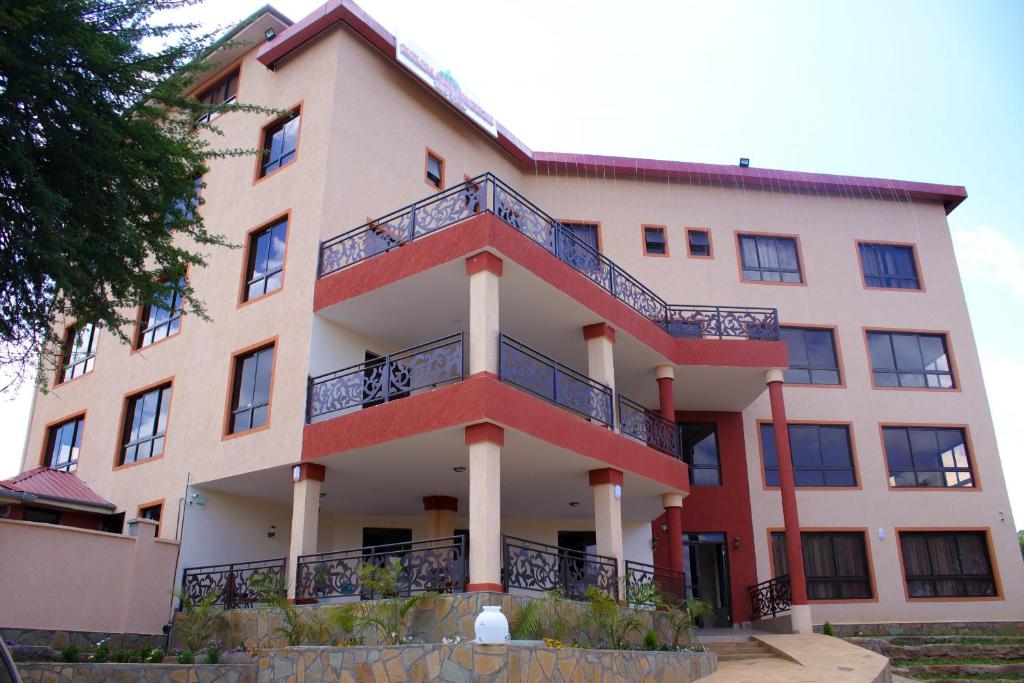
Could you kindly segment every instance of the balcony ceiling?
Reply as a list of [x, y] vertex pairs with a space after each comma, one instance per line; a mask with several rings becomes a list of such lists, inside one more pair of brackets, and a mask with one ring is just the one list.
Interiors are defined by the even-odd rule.
[[[464, 443], [464, 430], [459, 427], [419, 435], [371, 447], [317, 459], [327, 470], [320, 510], [336, 515], [383, 516], [417, 516], [423, 514], [422, 497], [429, 495], [453, 496], [459, 499], [459, 517], [468, 514], [469, 472], [456, 473], [453, 467], [468, 467], [468, 450]], [[593, 496], [588, 481], [588, 471], [605, 464], [563, 449], [515, 430], [507, 429], [501, 462], [502, 516], [525, 518], [593, 518]], [[292, 486], [290, 466], [271, 468], [198, 484], [199, 488], [246, 496], [290, 506], [292, 502]], [[622, 511], [624, 520], [649, 521], [662, 513], [660, 497], [666, 487], [660, 483], [626, 472], [623, 488]], [[569, 506], [570, 501], [579, 501], [578, 507]]]
[[[390, 351], [406, 348], [456, 332], [468, 332], [469, 288], [462, 257], [319, 310], [318, 316], [380, 342], [381, 350]], [[576, 299], [549, 284], [507, 257], [501, 282], [501, 331], [577, 371], [587, 373], [587, 353], [582, 327], [602, 320]], [[683, 410], [741, 411], [765, 389], [762, 367], [676, 366], [676, 407]], [[649, 407], [656, 407], [658, 398], [654, 367], [667, 362], [664, 356], [620, 329], [617, 335], [616, 355], [616, 388], [625, 395]], [[761, 342], [736, 339], [716, 341], [721, 344], [757, 344]]]

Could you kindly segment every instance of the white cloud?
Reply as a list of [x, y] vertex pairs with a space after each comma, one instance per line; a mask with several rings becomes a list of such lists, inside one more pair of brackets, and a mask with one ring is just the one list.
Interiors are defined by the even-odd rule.
[[966, 281], [976, 281], [1000, 286], [1004, 292], [1011, 292], [1020, 298], [1024, 298], [1024, 247], [1012, 239], [1007, 233], [986, 225], [977, 225], [969, 227], [952, 228], [953, 241], [961, 276]]
[[993, 353], [982, 352], [981, 361], [1004, 474], [1017, 528], [1024, 528], [1024, 458], [1020, 457], [1018, 449], [1020, 444], [1024, 443], [1024, 422], [1019, 418], [1019, 389], [1024, 382], [1024, 359]]

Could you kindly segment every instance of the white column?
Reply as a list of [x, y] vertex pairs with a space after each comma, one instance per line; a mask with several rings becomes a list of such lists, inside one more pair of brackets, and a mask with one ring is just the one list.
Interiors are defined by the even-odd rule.
[[498, 373], [498, 356], [500, 324], [500, 278], [502, 274], [503, 264], [502, 260], [489, 252], [482, 252], [466, 259], [466, 271], [469, 278], [470, 303], [469, 308], [469, 375], [481, 372]]
[[604, 323], [597, 323], [583, 327], [583, 333], [587, 343], [588, 363], [588, 377], [607, 385], [613, 390], [615, 389], [614, 355], [615, 329]]
[[501, 591], [501, 506], [500, 467], [501, 451], [504, 441], [503, 428], [490, 423], [483, 423], [465, 427], [465, 439], [469, 452], [469, 532], [471, 541], [468, 591]]
[[618, 568], [618, 576], [625, 577], [625, 565], [621, 511], [621, 500], [623, 472], [612, 468], [604, 468], [590, 471], [589, 478], [594, 498], [594, 514], [597, 554], [615, 558]]
[[309, 463], [293, 466], [293, 503], [287, 572], [289, 577], [287, 591], [288, 598], [295, 599], [297, 578], [296, 573], [298, 556], [312, 554], [317, 551], [318, 522], [319, 514], [319, 496], [325, 473], [323, 466]]

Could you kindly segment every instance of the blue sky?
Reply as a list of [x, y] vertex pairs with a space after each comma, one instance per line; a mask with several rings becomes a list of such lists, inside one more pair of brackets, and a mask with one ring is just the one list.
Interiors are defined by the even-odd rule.
[[[1024, 79], [1024, 1], [902, 2], [631, 2], [524, 0], [518, 2], [362, 0], [361, 6], [388, 29], [424, 48], [497, 118], [534, 150], [598, 153], [731, 164], [744, 155], [759, 167], [884, 177], [966, 185], [970, 196], [950, 219], [1018, 526], [1024, 526], [1024, 464], [1017, 453], [1024, 440], [1024, 421], [1017, 416], [1018, 394], [1024, 382], [1024, 321], [1011, 311], [1024, 307]], [[0, 476], [17, 470], [29, 401], [26, 396], [0, 404], [0, 432]], [[208, 25], [228, 25], [263, 4], [263, 0], [210, 1], [189, 12]], [[297, 21], [319, 5], [313, 0], [276, 0], [275, 7]]]

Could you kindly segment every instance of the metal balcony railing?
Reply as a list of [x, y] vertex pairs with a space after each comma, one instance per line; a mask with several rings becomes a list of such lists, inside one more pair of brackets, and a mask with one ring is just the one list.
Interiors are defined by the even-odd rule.
[[584, 241], [493, 174], [485, 173], [453, 187], [373, 220], [363, 225], [321, 243], [318, 261], [318, 278], [325, 276], [455, 224], [480, 213], [491, 213], [622, 302], [672, 335], [683, 337], [733, 337], [760, 340], [778, 339], [778, 313], [774, 308], [669, 304], [640, 281]]
[[266, 560], [185, 568], [182, 577], [182, 590], [192, 601], [199, 601], [211, 592], [219, 595], [216, 603], [227, 609], [233, 609], [237, 607], [250, 607], [261, 601], [262, 591], [285, 586], [285, 577], [286, 557]]
[[365, 408], [409, 396], [412, 392], [463, 380], [463, 333], [455, 334], [345, 368], [308, 379], [307, 396], [307, 423], [316, 418], [356, 408]]
[[499, 347], [499, 377], [501, 381], [518, 387], [542, 399], [610, 428], [614, 427], [613, 394], [611, 388], [584, 375], [501, 333]]
[[677, 423], [664, 417], [617, 393], [620, 431], [624, 435], [632, 437], [645, 443], [650, 447], [676, 458], [680, 458], [680, 449], [678, 428]]
[[787, 574], [749, 587], [748, 591], [751, 600], [752, 612], [755, 618], [774, 617], [778, 614], [789, 610], [792, 604], [790, 579]]
[[616, 558], [583, 552], [578, 550], [544, 544], [510, 536], [502, 536], [503, 588], [506, 593], [512, 588], [530, 591], [545, 592], [560, 590], [565, 597], [577, 599], [583, 596], [588, 586], [594, 585], [613, 597], [618, 598], [618, 571]]
[[686, 596], [685, 577], [684, 572], [630, 560], [625, 560], [625, 567], [626, 576], [625, 583], [626, 600], [632, 606], [651, 606], [655, 604], [654, 600], [655, 590], [660, 597], [670, 602], [678, 601]]
[[370, 587], [361, 584], [361, 570], [365, 565], [383, 567], [397, 561], [399, 568], [396, 590], [398, 595], [405, 596], [427, 591], [445, 593], [460, 592], [464, 590], [468, 574], [468, 561], [464, 535], [366, 547], [300, 556], [297, 561], [296, 596], [301, 599], [357, 596], [364, 600], [395, 596], [375, 594]]

